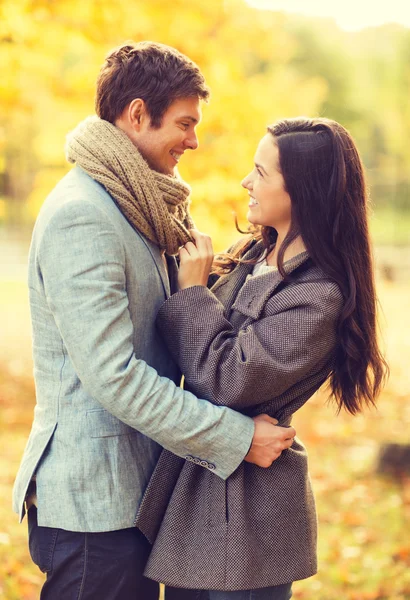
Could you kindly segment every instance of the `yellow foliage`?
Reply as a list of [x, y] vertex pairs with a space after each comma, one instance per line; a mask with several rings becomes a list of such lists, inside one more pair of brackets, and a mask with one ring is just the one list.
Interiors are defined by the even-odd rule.
[[51, 189], [68, 170], [68, 168], [59, 168], [57, 169], [43, 169], [37, 173], [31, 192], [26, 201], [26, 205], [28, 216], [32, 221], [34, 221], [44, 201]]
[[[187, 159], [183, 167], [183, 174], [192, 185], [199, 181], [209, 189], [216, 179], [221, 194], [227, 194], [234, 182], [239, 182], [249, 169], [256, 145], [267, 124], [280, 115], [317, 110], [325, 92], [320, 80], [302, 81], [296, 74], [286, 75], [286, 65], [294, 52], [295, 42], [283, 26], [283, 16], [277, 14], [268, 20], [240, 0], [197, 1], [179, 0], [169, 3], [162, 0], [134, 3], [122, 0], [113, 5], [109, 0], [57, 0], [51, 3], [40, 0], [5, 0], [2, 6], [3, 19], [2, 32], [10, 38], [9, 44], [0, 43], [0, 55], [8, 64], [6, 78], [0, 78], [0, 101], [12, 118], [0, 117], [10, 136], [14, 134], [10, 124], [23, 110], [29, 117], [33, 134], [20, 150], [32, 164], [34, 175], [26, 191], [19, 189], [20, 201], [28, 198], [29, 214], [33, 216], [41, 203], [41, 199], [53, 184], [55, 169], [65, 169], [63, 146], [66, 133], [80, 120], [92, 112], [95, 81], [101, 63], [108, 50], [128, 39], [150, 39], [173, 45], [187, 54], [200, 65], [211, 87], [212, 102], [204, 111], [204, 120], [200, 127], [200, 150]], [[222, 200], [231, 209], [236, 206], [233, 193], [229, 192]], [[18, 169], [9, 167], [11, 159], [9, 155], [5, 169], [17, 173]]]
[[[372, 179], [390, 185], [390, 196], [395, 198], [394, 183], [399, 171], [407, 182], [410, 169], [410, 148], [407, 142], [410, 126], [410, 104], [407, 100], [410, 75], [407, 61], [399, 62], [399, 42], [395, 45], [392, 40], [399, 40], [405, 57], [407, 39], [404, 33], [383, 29], [380, 38], [370, 32], [354, 36], [345, 34], [330, 23], [304, 22], [283, 13], [255, 10], [243, 0], [175, 0], [171, 3], [164, 0], [117, 1], [107, 0], [3, 0], [0, 4], [0, 141], [0, 173], [7, 174], [9, 184], [6, 192], [0, 188], [0, 192], [24, 211], [24, 203], [30, 197], [30, 211], [39, 204], [39, 190], [52, 187], [54, 169], [66, 169], [63, 147], [66, 134], [79, 121], [93, 112], [95, 80], [106, 53], [113, 47], [131, 39], [138, 41], [148, 39], [173, 45], [197, 62], [211, 87], [211, 103], [204, 107], [204, 118], [199, 128], [200, 149], [185, 158], [180, 171], [191, 185], [208, 181], [208, 189], [216, 177], [221, 192], [225, 193], [248, 172], [258, 142], [268, 124], [281, 117], [319, 114], [338, 119], [352, 130], [372, 167]], [[366, 61], [377, 51], [381, 77]], [[237, 209], [237, 203], [230, 194], [224, 198], [224, 204]], [[384, 190], [376, 188], [374, 197], [388, 202]], [[379, 45], [387, 51], [380, 55]], [[42, 184], [37, 186], [39, 172]]]

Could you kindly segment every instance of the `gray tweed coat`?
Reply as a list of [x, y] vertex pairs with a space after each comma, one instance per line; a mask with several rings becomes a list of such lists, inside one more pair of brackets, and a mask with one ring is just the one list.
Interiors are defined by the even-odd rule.
[[[281, 425], [289, 425], [293, 413], [303, 405], [327, 378], [331, 369], [336, 337], [336, 324], [343, 304], [339, 287], [324, 276], [304, 252], [287, 263], [286, 270], [293, 275], [291, 281], [285, 282], [277, 271], [249, 277], [253, 265], [239, 265], [228, 275], [219, 279], [211, 290], [198, 286], [181, 291], [171, 296], [160, 309], [157, 322], [173, 356], [183, 371], [188, 388], [199, 396], [237, 409], [251, 416], [264, 412], [278, 419]], [[267, 470], [245, 462], [225, 481], [216, 477], [194, 457], [180, 458], [164, 450], [148, 486], [137, 520], [137, 525], [154, 545], [145, 572], [147, 576], [171, 586], [187, 588], [232, 590], [258, 588], [287, 583], [313, 575], [317, 569], [316, 550], [317, 525], [314, 500], [309, 479], [306, 450], [298, 438]], [[259, 242], [247, 253], [246, 258], [257, 257], [262, 250]]]

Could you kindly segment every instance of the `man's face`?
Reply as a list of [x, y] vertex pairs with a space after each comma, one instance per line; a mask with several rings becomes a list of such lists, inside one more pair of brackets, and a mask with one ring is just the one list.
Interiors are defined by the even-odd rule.
[[195, 97], [189, 97], [176, 100], [170, 106], [165, 113], [160, 127], [156, 129], [152, 127], [149, 119], [145, 119], [138, 134], [134, 139], [135, 144], [151, 168], [159, 172], [169, 175], [173, 175], [176, 167], [185, 150], [190, 149], [195, 150], [198, 146], [198, 141], [195, 129], [201, 118], [200, 100]]

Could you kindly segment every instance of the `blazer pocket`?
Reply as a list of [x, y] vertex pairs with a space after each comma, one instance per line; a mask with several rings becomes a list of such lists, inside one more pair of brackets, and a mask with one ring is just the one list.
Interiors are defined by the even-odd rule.
[[110, 413], [104, 409], [94, 409], [86, 412], [87, 423], [91, 438], [98, 438], [111, 437], [132, 434], [137, 431], [130, 427]]

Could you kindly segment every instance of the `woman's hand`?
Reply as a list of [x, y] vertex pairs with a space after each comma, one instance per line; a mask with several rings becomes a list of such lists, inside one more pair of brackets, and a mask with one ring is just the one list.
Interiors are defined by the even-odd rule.
[[179, 249], [180, 266], [178, 276], [178, 285], [181, 290], [186, 288], [198, 285], [206, 286], [214, 257], [212, 242], [210, 237], [195, 230], [189, 230], [195, 243], [189, 242]]

